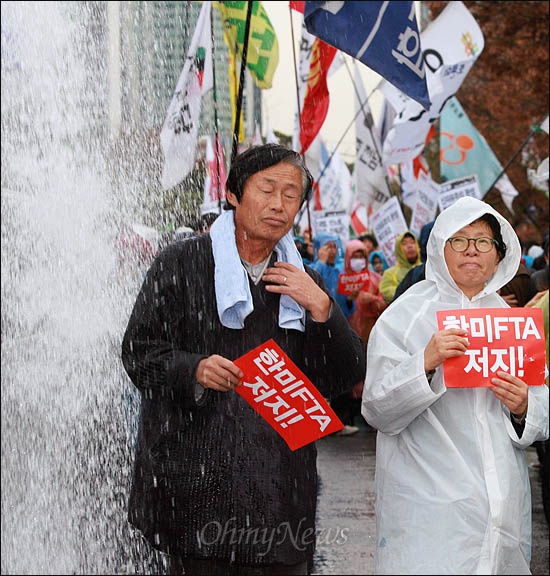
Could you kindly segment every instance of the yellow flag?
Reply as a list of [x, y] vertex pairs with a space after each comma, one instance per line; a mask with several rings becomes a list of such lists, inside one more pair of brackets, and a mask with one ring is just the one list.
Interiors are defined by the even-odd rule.
[[[271, 88], [274, 74], [278, 64], [279, 54], [277, 37], [261, 1], [254, 1], [252, 10], [248, 43], [246, 64], [256, 85], [261, 89]], [[248, 6], [249, 2], [224, 1], [226, 2], [214, 2], [220, 12], [223, 23], [226, 41], [229, 46], [234, 46], [238, 55], [242, 57]]]

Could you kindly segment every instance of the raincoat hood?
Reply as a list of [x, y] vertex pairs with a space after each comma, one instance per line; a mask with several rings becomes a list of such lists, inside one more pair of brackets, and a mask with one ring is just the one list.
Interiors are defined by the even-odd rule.
[[426, 279], [435, 282], [440, 292], [451, 296], [463, 298], [463, 294], [451, 276], [444, 258], [444, 249], [446, 240], [459, 230], [468, 225], [487, 213], [494, 215], [500, 224], [502, 237], [507, 248], [505, 257], [499, 262], [497, 271], [487, 283], [484, 289], [471, 300], [475, 300], [498, 290], [512, 279], [516, 273], [521, 259], [521, 247], [514, 229], [506, 219], [487, 203], [472, 197], [462, 197], [442, 212], [438, 217], [429, 236], [427, 248]]
[[314, 254], [314, 259], [318, 259], [318, 252], [321, 247], [327, 243], [331, 241], [335, 242], [338, 248], [338, 253], [337, 260], [342, 257], [342, 247], [340, 239], [337, 235], [329, 233], [322, 232], [315, 235], [313, 242]]
[[383, 270], [385, 270], [390, 267], [389, 266], [384, 254], [381, 250], [374, 250], [376, 251], [372, 251], [369, 257], [369, 261], [372, 267], [373, 265], [373, 259], [378, 256], [381, 260], [383, 265]]
[[[420, 252], [420, 246], [418, 240], [414, 234], [409, 230], [407, 230], [398, 236], [395, 242], [395, 254], [398, 267], [411, 268], [421, 263]], [[405, 236], [412, 236], [415, 242], [417, 249], [417, 259], [415, 263], [410, 263], [406, 257], [405, 257], [401, 243]]]

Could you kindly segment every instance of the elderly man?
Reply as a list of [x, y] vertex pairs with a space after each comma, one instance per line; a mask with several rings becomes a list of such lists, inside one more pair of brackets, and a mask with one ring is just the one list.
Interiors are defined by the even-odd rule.
[[170, 555], [170, 573], [201, 574], [307, 574], [311, 567], [315, 544], [315, 522], [317, 491], [316, 450], [314, 442], [292, 452], [279, 434], [234, 391], [244, 376], [234, 360], [273, 338], [327, 399], [353, 386], [364, 377], [365, 362], [361, 341], [327, 292], [319, 275], [303, 264], [290, 232], [295, 218], [313, 183], [300, 154], [279, 145], [268, 144], [248, 149], [234, 160], [227, 179], [228, 210], [217, 218], [210, 231], [170, 245], [154, 260], [135, 304], [122, 344], [123, 365], [141, 394], [140, 423], [128, 517], [154, 547]]

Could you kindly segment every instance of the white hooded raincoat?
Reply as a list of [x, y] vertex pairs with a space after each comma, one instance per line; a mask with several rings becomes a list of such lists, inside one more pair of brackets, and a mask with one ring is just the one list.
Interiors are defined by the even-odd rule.
[[[414, 285], [390, 305], [379, 318], [370, 335], [367, 354], [367, 370], [361, 411], [368, 423], [378, 429], [376, 452], [376, 511], [377, 523], [376, 574], [529, 574], [531, 551], [531, 500], [529, 479], [524, 450], [534, 442], [548, 437], [548, 386], [530, 386], [526, 422], [521, 438], [515, 432], [508, 410], [487, 387], [456, 389], [446, 388], [440, 365], [429, 385], [424, 370], [424, 348], [437, 328], [436, 309], [509, 307], [496, 292], [515, 275], [521, 255], [519, 242], [511, 224], [487, 204], [473, 198], [462, 198], [439, 215], [429, 238], [426, 279]], [[487, 212], [492, 213], [499, 220], [507, 252], [485, 289], [470, 301], [453, 281], [444, 259], [444, 246], [447, 238]]]

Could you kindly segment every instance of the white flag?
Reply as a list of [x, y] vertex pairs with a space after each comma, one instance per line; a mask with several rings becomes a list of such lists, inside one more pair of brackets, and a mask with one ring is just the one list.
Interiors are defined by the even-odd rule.
[[178, 184], [192, 169], [194, 165], [202, 97], [213, 85], [212, 52], [210, 15], [211, 11], [211, 1], [204, 1], [184, 65], [168, 110], [160, 135], [161, 146], [164, 154], [165, 161], [161, 180], [162, 188], [165, 190]]
[[392, 196], [385, 178], [385, 169], [382, 164], [381, 153], [382, 147], [376, 131], [367, 97], [357, 64], [355, 64], [355, 101], [356, 123], [355, 129], [356, 135], [356, 159], [354, 170], [355, 193], [358, 201], [370, 208], [370, 211], [376, 211]]
[[266, 133], [266, 143], [270, 143], [279, 144], [279, 140], [272, 129], [268, 118], [267, 122]]
[[321, 138], [320, 143], [321, 147], [320, 168], [318, 183], [320, 204], [323, 210], [343, 210], [349, 214], [351, 210], [352, 198], [352, 181], [350, 172], [337, 149], [335, 149], [331, 155]]

